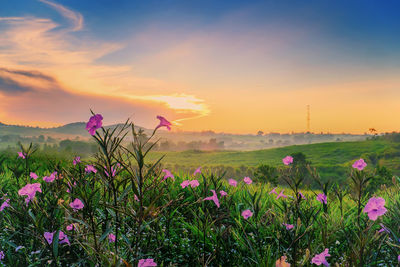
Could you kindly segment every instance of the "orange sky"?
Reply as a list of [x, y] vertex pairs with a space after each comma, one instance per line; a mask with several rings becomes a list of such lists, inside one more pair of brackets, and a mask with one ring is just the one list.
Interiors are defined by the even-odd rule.
[[11, 124], [37, 125], [46, 127], [87, 120], [90, 115], [90, 108], [104, 116], [106, 125], [122, 121], [130, 117], [138, 124], [148, 127], [155, 126], [155, 115], [162, 115], [175, 122], [175, 129], [200, 131], [205, 130], [236, 133], [275, 132], [306, 131], [307, 104], [311, 106], [311, 130], [315, 132], [340, 132], [363, 133], [372, 127], [382, 132], [399, 130], [400, 122], [400, 78], [399, 66], [378, 58], [366, 58], [357, 54], [357, 45], [338, 43], [324, 37], [319, 25], [310, 24], [299, 26], [288, 23], [271, 23], [242, 28], [252, 14], [251, 9], [237, 10], [223, 15], [208, 28], [190, 26], [178, 28], [168, 26], [159, 21], [152, 21], [142, 26], [132, 35], [127, 34], [123, 39], [100, 38], [91, 32], [90, 22], [86, 23], [86, 17], [81, 12], [54, 2], [42, 0], [37, 3], [51, 15], [35, 14], [34, 8], [31, 15], [7, 16], [0, 13], [0, 121]]

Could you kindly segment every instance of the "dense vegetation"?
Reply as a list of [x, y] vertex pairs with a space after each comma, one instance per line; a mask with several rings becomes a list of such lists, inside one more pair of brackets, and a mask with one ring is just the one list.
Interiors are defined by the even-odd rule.
[[[154, 266], [153, 261], [162, 266], [287, 266], [285, 259], [293, 266], [308, 266], [325, 264], [351, 266], [394, 266], [398, 263], [400, 231], [399, 227], [400, 211], [400, 179], [372, 160], [376, 157], [367, 158], [367, 168], [357, 160], [362, 153], [349, 155], [346, 159], [354, 165], [344, 165], [345, 183], [337, 183], [332, 179], [322, 179], [314, 165], [319, 161], [308, 153], [291, 153], [279, 150], [281, 159], [290, 154], [279, 166], [260, 165], [251, 177], [230, 177], [201, 169], [188, 173], [172, 173], [162, 165], [162, 156], [156, 161], [147, 159], [152, 148], [149, 144], [152, 136], [146, 137], [129, 123], [116, 129], [100, 128], [101, 122], [89, 129], [98, 145], [97, 153], [86, 161], [68, 153], [64, 155], [39, 152], [35, 146], [22, 146], [19, 153], [3, 152], [0, 158], [0, 179], [2, 198], [0, 210], [0, 257], [5, 266]], [[375, 140], [364, 145], [387, 151], [389, 140]], [[126, 145], [122, 139], [131, 133], [134, 141]], [[273, 183], [285, 184], [273, 189]], [[161, 121], [155, 132], [159, 127], [168, 126]]]

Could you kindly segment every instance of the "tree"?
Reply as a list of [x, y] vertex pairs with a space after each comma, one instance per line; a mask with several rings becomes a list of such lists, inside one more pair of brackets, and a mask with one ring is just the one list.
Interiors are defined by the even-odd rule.
[[260, 136], [264, 135], [264, 132], [260, 130], [260, 131], [257, 132], [257, 135]]
[[260, 164], [256, 169], [254, 173], [254, 177], [259, 180], [261, 181], [268, 182], [274, 185], [277, 185], [278, 181], [278, 172], [277, 168], [264, 164]]

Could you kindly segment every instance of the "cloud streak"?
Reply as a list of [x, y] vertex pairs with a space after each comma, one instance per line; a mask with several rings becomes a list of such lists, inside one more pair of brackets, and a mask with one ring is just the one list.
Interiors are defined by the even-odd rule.
[[82, 15], [78, 12], [73, 11], [60, 4], [55, 3], [47, 0], [39, 0], [39, 1], [48, 5], [54, 9], [67, 19], [69, 19], [72, 24], [72, 28], [69, 30], [74, 31], [78, 31], [82, 29], [84, 24], [84, 20]]

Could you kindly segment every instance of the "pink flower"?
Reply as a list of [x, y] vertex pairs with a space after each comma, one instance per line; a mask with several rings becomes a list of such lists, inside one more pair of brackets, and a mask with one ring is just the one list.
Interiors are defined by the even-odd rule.
[[276, 199], [283, 198], [287, 198], [287, 196], [283, 194], [284, 190], [283, 190], [277, 195]]
[[74, 212], [75, 211], [82, 209], [84, 206], [83, 202], [79, 199], [77, 198], [72, 202], [70, 203], [70, 207], [73, 208]]
[[273, 194], [278, 195], [278, 193], [276, 191], [277, 187], [273, 188], [269, 193], [269, 194]]
[[358, 159], [360, 160], [355, 161], [353, 165], [351, 166], [354, 168], [360, 170], [358, 171], [362, 171], [367, 165], [366, 162], [362, 159]]
[[114, 243], [116, 239], [116, 236], [113, 234], [111, 233], [108, 235], [109, 243]]
[[226, 196], [227, 194], [228, 193], [222, 190], [220, 190], [220, 195], [222, 196]]
[[385, 201], [384, 199], [380, 197], [376, 198], [375, 197], [371, 197], [368, 202], [365, 206], [363, 212], [368, 214], [369, 219], [375, 221], [378, 217], [383, 215], [385, 214], [387, 210], [384, 206], [385, 205]]
[[59, 244], [68, 243], [66, 244], [70, 245], [70, 242], [66, 234], [62, 231], [60, 231], [59, 234]]
[[228, 181], [229, 185], [236, 187], [237, 185], [237, 181], [233, 179], [229, 179]]
[[329, 264], [325, 258], [330, 256], [328, 247], [322, 253], [318, 254], [315, 255], [312, 259], [311, 263], [318, 265], [318, 266], [322, 264], [326, 266], [329, 266]]
[[188, 180], [183, 181], [181, 184], [180, 184], [182, 188], [185, 188], [190, 185], [190, 181]]
[[5, 255], [3, 251], [0, 251], [0, 261], [4, 259], [5, 257]]
[[286, 156], [286, 157], [282, 159], [283, 163], [286, 165], [291, 165], [289, 164], [293, 163], [293, 157], [289, 156]]
[[251, 184], [252, 182], [251, 178], [247, 177], [244, 177], [243, 181], [247, 184]]
[[138, 265], [138, 267], [150, 267], [157, 266], [157, 262], [156, 264], [152, 258], [146, 258], [148, 259], [143, 259], [139, 260]]
[[86, 125], [86, 129], [89, 133], [91, 136], [95, 135], [96, 130], [102, 127], [102, 122], [103, 118], [102, 115], [98, 114], [94, 114], [96, 115], [91, 116], [89, 120]]
[[[115, 177], [116, 173], [116, 169], [112, 166], [111, 167], [111, 177]], [[104, 171], [107, 177], [110, 177], [110, 175], [107, 170], [105, 165], [104, 168], [105, 170]]]
[[135, 193], [134, 196], [135, 201], [140, 201], [137, 195]]
[[210, 200], [214, 201], [215, 204], [219, 209], [220, 205], [219, 200], [218, 198], [215, 190], [211, 190], [211, 191], [213, 194], [212, 196], [204, 198], [203, 202], [204, 201], [206, 200]]
[[378, 233], [387, 232], [385, 233], [390, 233], [390, 232], [381, 222], [380, 225], [382, 227], [378, 232]]
[[33, 184], [28, 184], [19, 190], [18, 193], [20, 196], [24, 196], [24, 195], [28, 196], [25, 200], [26, 204], [28, 204], [35, 196], [36, 192], [42, 192], [41, 189], [41, 184], [39, 183], [35, 183]]
[[328, 204], [327, 203], [327, 196], [323, 193], [321, 193], [317, 195], [316, 199], [322, 203]]
[[55, 180], [57, 173], [58, 172], [54, 172], [49, 176], [42, 177], [44, 178], [42, 179], [46, 182], [53, 182]]
[[290, 224], [283, 223], [283, 225], [287, 228], [285, 229], [289, 230], [294, 228], [294, 225]]
[[161, 127], [165, 127], [169, 130], [171, 130], [171, 127], [169, 126], [173, 125], [167, 120], [165, 118], [161, 116], [157, 116], [157, 119], [161, 120], [160, 121], [159, 125], [154, 129], [157, 129]]
[[164, 176], [162, 181], [167, 180], [165, 179], [170, 178], [174, 181], [175, 181], [174, 176], [169, 170], [165, 169], [164, 169], [161, 171], [165, 173], [165, 176]]
[[77, 223], [72, 223], [66, 227], [67, 231], [70, 231], [78, 229], [77, 228]]
[[301, 197], [301, 198], [305, 200], [307, 198], [301, 193], [303, 192], [298, 191], [300, 192], [298, 192]]
[[199, 167], [194, 171], [193, 175], [196, 175], [197, 173], [201, 173], [201, 167]]
[[248, 209], [245, 210], [241, 213], [242, 217], [246, 220], [250, 217], [252, 217], [253, 213]]
[[73, 163], [74, 166], [81, 162], [81, 158], [78, 156], [74, 158]]
[[18, 152], [18, 158], [20, 158], [25, 159], [26, 157], [26, 153], [20, 152]]
[[10, 199], [5, 199], [5, 200], [0, 207], [0, 212], [4, 210], [6, 207], [10, 207], [9, 203]]
[[30, 178], [35, 179], [35, 181], [38, 177], [38, 175], [36, 173], [32, 172], [30, 172]]
[[199, 187], [199, 183], [198, 180], [193, 180], [189, 182], [190, 186], [193, 188], [197, 187], [198, 185]]
[[398, 255], [398, 262], [400, 262], [400, 255]]
[[86, 165], [85, 170], [86, 173], [92, 173], [90, 172], [97, 173], [97, 171], [93, 165]]
[[45, 232], [44, 235], [45, 238], [48, 243], [48, 244], [52, 244], [53, 238], [55, 232]]

